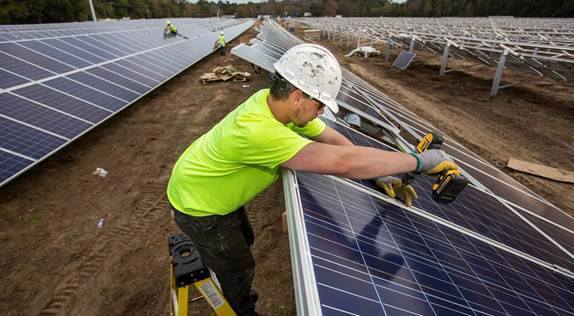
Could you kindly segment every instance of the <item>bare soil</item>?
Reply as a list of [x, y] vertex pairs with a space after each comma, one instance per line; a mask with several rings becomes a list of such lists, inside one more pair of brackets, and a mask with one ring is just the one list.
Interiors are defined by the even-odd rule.
[[[0, 315], [166, 315], [169, 311], [169, 264], [167, 237], [179, 231], [170, 218], [164, 192], [172, 165], [187, 146], [254, 92], [268, 84], [266, 74], [256, 75], [243, 87], [244, 83], [220, 83], [204, 86], [199, 83], [199, 76], [217, 66], [232, 65], [242, 71], [253, 71], [249, 64], [228, 53], [226, 57], [209, 56], [39, 165], [0, 189]], [[574, 141], [574, 98], [572, 85], [505, 72], [506, 78], [529, 80], [503, 91], [495, 98], [489, 98], [491, 70], [479, 67], [450, 73], [445, 77], [439, 77], [436, 57], [417, 59], [405, 72], [393, 68], [381, 58], [343, 58], [351, 47], [337, 47], [325, 42], [336, 53], [345, 66], [411, 110], [417, 113], [561, 208], [574, 214], [574, 195], [568, 194], [573, 186], [503, 169], [507, 158], [514, 157], [569, 170], [574, 169], [568, 145]], [[259, 293], [258, 310], [273, 315], [291, 315], [295, 313], [288, 241], [287, 235], [281, 232], [281, 213], [285, 210], [282, 188], [279, 181], [247, 206], [256, 236], [253, 252], [257, 263], [255, 285]], [[191, 315], [205, 315], [210, 313], [205, 302], [199, 301], [190, 304]], [[256, 33], [251, 30], [228, 46], [249, 41]], [[99, 167], [109, 171], [108, 177], [102, 178], [91, 173]], [[105, 222], [101, 229], [95, 227], [101, 216]]]

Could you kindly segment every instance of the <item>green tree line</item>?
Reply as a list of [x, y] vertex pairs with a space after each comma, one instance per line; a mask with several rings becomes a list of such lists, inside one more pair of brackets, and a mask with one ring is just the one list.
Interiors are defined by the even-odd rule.
[[[480, 16], [505, 15], [521, 17], [574, 17], [574, 0], [408, 0], [400, 5], [387, 0], [269, 0], [265, 2], [238, 4], [227, 1], [214, 1], [200, 0], [194, 3], [184, 0], [93, 0], [96, 14], [99, 19], [129, 17], [133, 19], [175, 17], [206, 17], [219, 15], [235, 15], [239, 17], [255, 17], [259, 15], [290, 16], [302, 16], [306, 11], [315, 16], [422, 16], [426, 17], [459, 16], [467, 17]], [[0, 24], [41, 23], [83, 21], [91, 20], [88, 0], [0, 0]]]

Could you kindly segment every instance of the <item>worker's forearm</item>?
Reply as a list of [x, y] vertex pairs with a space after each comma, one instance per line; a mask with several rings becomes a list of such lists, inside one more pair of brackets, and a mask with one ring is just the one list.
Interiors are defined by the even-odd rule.
[[348, 148], [341, 156], [342, 163], [348, 165], [344, 168], [345, 172], [342, 176], [357, 179], [370, 179], [382, 176], [401, 174], [414, 171], [417, 166], [416, 160], [412, 155], [400, 152], [394, 152], [379, 150], [374, 148], [358, 146]]
[[354, 146], [354, 144], [348, 139], [337, 131], [327, 126], [322, 134], [312, 139], [321, 143], [341, 146]]

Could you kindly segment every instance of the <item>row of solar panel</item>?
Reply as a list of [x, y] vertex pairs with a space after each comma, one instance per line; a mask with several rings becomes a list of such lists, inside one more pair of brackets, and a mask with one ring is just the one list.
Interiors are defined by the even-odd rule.
[[[0, 42], [11, 41], [18, 41], [54, 37], [76, 36], [81, 35], [120, 32], [132, 30], [142, 30], [144, 29], [162, 31], [165, 24], [165, 20], [136, 20], [124, 22], [114, 22], [92, 23], [91, 22], [42, 25], [16, 25], [0, 26]], [[185, 31], [200, 30], [204, 27], [214, 28], [215, 27], [223, 29], [241, 23], [240, 20], [209, 18], [207, 19], [179, 19], [173, 20], [173, 23]]]
[[[5, 183], [24, 170], [49, 155], [136, 100], [165, 81], [210, 53], [217, 35], [213, 33], [201, 34], [188, 40], [164, 40], [156, 34], [136, 31], [135, 36], [106, 34], [87, 37], [33, 41], [17, 43], [0, 44], [0, 87], [5, 90], [0, 92], [0, 185]], [[249, 21], [226, 30], [229, 41], [243, 32], [253, 23]]]
[[[310, 296], [317, 295], [323, 315], [450, 314], [498, 314], [551, 315], [574, 314], [574, 280], [571, 272], [573, 268], [572, 258], [520, 217], [525, 217], [568, 247], [573, 247], [571, 233], [518, 207], [512, 207], [484, 189], [468, 187], [451, 206], [434, 203], [429, 193], [433, 179], [421, 175], [413, 183], [419, 195], [414, 207], [437, 220], [432, 221], [389, 203], [371, 181], [354, 181], [296, 172], [298, 196], [292, 200], [302, 202], [288, 213], [291, 218], [305, 218], [304, 223], [289, 231], [304, 233], [299, 254], [310, 255], [312, 276], [295, 284], [297, 292]], [[381, 120], [387, 119], [378, 113], [383, 105], [386, 112], [420, 134], [433, 128], [349, 72], [344, 71], [343, 87], [338, 99]], [[508, 192], [524, 205], [552, 214], [558, 212], [551, 205], [505, 183], [503, 177], [476, 155], [449, 139], [447, 150], [461, 162], [467, 161], [464, 166], [497, 190], [502, 197]], [[243, 45], [232, 50], [235, 54], [272, 72], [272, 63], [287, 49], [299, 42], [285, 35], [283, 31], [266, 24], [263, 30], [251, 47]], [[396, 151], [394, 145], [384, 144], [340, 124], [327, 120], [329, 125], [345, 135], [356, 144]], [[469, 233], [461, 233], [465, 228], [482, 237], [478, 239]], [[517, 250], [512, 252], [498, 246], [497, 242]], [[551, 264], [540, 265], [528, 255]], [[299, 298], [298, 302], [314, 303], [313, 299]], [[459, 228], [451, 229], [437, 219]], [[554, 263], [566, 269], [555, 269]], [[307, 306], [300, 310], [314, 310]], [[567, 216], [565, 225], [570, 225]]]
[[[153, 49], [169, 43], [162, 39], [161, 34], [153, 35], [145, 31], [132, 31], [121, 33], [63, 38], [0, 44], [0, 69], [4, 70], [0, 88], [6, 89], [22, 83], [23, 77], [31, 81], [35, 81], [58, 75], [63, 74], [131, 55], [135, 53]], [[155, 51], [150, 55], [167, 54], [169, 49]], [[150, 60], [157, 59], [156, 56], [144, 57]], [[174, 55], [174, 59], [180, 58]]]

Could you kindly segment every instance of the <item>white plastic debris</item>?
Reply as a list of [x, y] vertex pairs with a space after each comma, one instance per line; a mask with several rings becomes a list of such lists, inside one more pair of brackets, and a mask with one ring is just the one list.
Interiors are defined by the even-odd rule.
[[243, 88], [247, 88], [251, 86], [248, 84], [243, 84], [242, 86]]
[[93, 172], [94, 175], [97, 175], [101, 177], [106, 177], [108, 174], [108, 172], [102, 168], [97, 168], [96, 171]]
[[345, 57], [350, 57], [356, 54], [358, 54], [356, 55], [363, 54], [365, 58], [366, 57], [378, 55], [380, 55], [380, 51], [379, 51], [375, 48], [371, 46], [363, 46], [356, 48], [349, 53], [350, 54], [345, 55]]
[[100, 229], [103, 227], [105, 221], [103, 217], [100, 217], [100, 218], [97, 224], [97, 228]]

